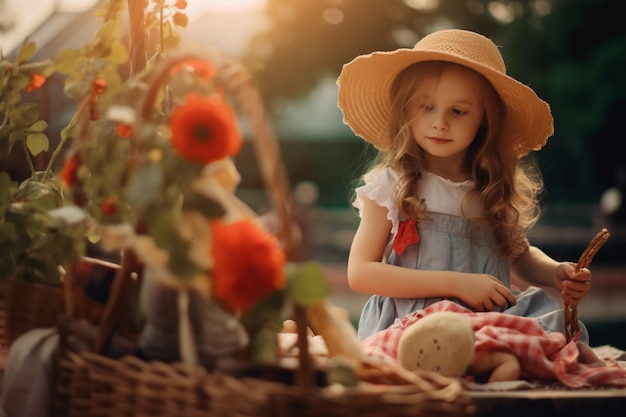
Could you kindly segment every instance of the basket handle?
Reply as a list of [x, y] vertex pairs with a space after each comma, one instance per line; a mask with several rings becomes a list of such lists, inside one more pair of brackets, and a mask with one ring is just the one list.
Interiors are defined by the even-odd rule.
[[259, 170], [273, 207], [277, 214], [279, 226], [278, 237], [288, 260], [297, 259], [300, 244], [297, 240], [292, 219], [292, 203], [285, 166], [282, 161], [278, 140], [266, 114], [258, 89], [253, 85], [252, 78], [248, 70], [237, 61], [229, 58], [218, 50], [212, 49], [199, 50], [195, 49], [181, 49], [163, 56], [152, 73], [148, 80], [148, 89], [140, 109], [140, 115], [143, 120], [148, 120], [151, 116], [154, 109], [154, 102], [161, 86], [169, 79], [171, 69], [182, 62], [193, 60], [204, 60], [209, 62], [215, 67], [217, 80], [223, 85], [227, 86], [235, 101], [235, 105], [245, 117], [250, 125], [252, 136], [252, 141], [259, 166]]
[[96, 335], [93, 344], [92, 351], [96, 353], [102, 353], [113, 332], [114, 327], [118, 323], [121, 314], [124, 297], [130, 290], [134, 276], [138, 278], [141, 276], [142, 268], [138, 258], [134, 251], [126, 249], [122, 251], [122, 257], [121, 268], [117, 270], [111, 286], [111, 288], [102, 318], [98, 326]]
[[[216, 50], [181, 49], [162, 56], [148, 77], [146, 94], [139, 105], [139, 114], [142, 121], [149, 120], [153, 113], [156, 99], [161, 88], [167, 81], [173, 68], [183, 62], [194, 60], [204, 60], [210, 62], [215, 68], [217, 81], [227, 88], [235, 100], [235, 105], [246, 118], [251, 128], [253, 144], [263, 182], [278, 219], [278, 239], [281, 243], [287, 260], [297, 259], [299, 255], [300, 241], [296, 238], [295, 225], [292, 219], [292, 203], [285, 166], [282, 161], [278, 141], [267, 116], [258, 89], [253, 85], [251, 75], [242, 65]], [[133, 274], [140, 274], [140, 264], [134, 251], [127, 249], [123, 253], [122, 266], [115, 278], [107, 305], [101, 321], [93, 348], [94, 352], [100, 353], [111, 335], [115, 324], [119, 318], [123, 296], [130, 287]], [[306, 326], [305, 322], [298, 325]]]

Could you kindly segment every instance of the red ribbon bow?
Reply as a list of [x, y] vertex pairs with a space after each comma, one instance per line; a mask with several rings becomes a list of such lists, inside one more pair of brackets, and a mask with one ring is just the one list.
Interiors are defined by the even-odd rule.
[[398, 255], [402, 255], [402, 254], [407, 247], [411, 245], [419, 242], [420, 238], [418, 233], [415, 219], [409, 219], [404, 221], [400, 222], [397, 234], [394, 240], [393, 244], [393, 248]]

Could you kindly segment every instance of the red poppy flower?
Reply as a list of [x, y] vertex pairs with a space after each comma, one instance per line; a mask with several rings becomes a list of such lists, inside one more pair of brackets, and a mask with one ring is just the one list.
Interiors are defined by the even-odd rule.
[[213, 296], [227, 308], [233, 311], [243, 313], [250, 310], [259, 300], [266, 298], [278, 289], [284, 288], [285, 284], [284, 265], [284, 255], [275, 238], [253, 221], [248, 219], [226, 224], [218, 220], [211, 222], [211, 228], [213, 243], [211, 251], [214, 259], [213, 280]]
[[106, 216], [110, 216], [116, 213], [117, 211], [118, 206], [117, 201], [111, 198], [107, 199], [101, 203], [101, 209], [104, 215]]
[[92, 93], [94, 96], [101, 95], [104, 91], [106, 87], [106, 81], [101, 78], [97, 78], [93, 81], [92, 86]]
[[71, 187], [75, 185], [77, 181], [77, 172], [80, 166], [80, 162], [77, 156], [74, 155], [68, 159], [65, 164], [61, 172], [61, 177], [63, 182], [67, 187]]
[[189, 95], [185, 104], [174, 109], [170, 118], [169, 125], [171, 132], [171, 141], [176, 152], [188, 160], [207, 163], [222, 159], [228, 156], [232, 156], [239, 152], [243, 141], [236, 126], [235, 114], [219, 96], [215, 95], [210, 97], [195, 95]]
[[172, 19], [175, 25], [179, 26], [180, 27], [187, 27], [189, 20], [187, 14], [180, 12], [178, 12], [173, 15]]
[[26, 88], [26, 91], [29, 92], [39, 88], [44, 84], [46, 80], [45, 76], [41, 75], [42, 74], [34, 73], [36, 74], [32, 74], [30, 81]]
[[131, 137], [133, 133], [133, 130], [131, 126], [127, 124], [123, 123], [117, 123], [116, 126], [116, 133], [121, 137]]
[[95, 104], [97, 97], [103, 93], [106, 87], [106, 81], [101, 78], [96, 78], [92, 84], [91, 91], [89, 99], [90, 107], [90, 114], [91, 120], [98, 120], [100, 117], [96, 110]]

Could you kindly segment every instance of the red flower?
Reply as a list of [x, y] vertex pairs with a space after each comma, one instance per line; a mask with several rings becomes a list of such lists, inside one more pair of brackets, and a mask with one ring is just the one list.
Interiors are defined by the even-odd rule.
[[234, 113], [218, 95], [210, 96], [189, 95], [185, 104], [174, 109], [170, 118], [169, 124], [172, 144], [176, 152], [188, 160], [207, 163], [222, 159], [228, 156], [232, 156], [239, 152], [242, 144], [242, 139], [236, 126]]
[[95, 96], [101, 95], [104, 91], [106, 87], [106, 81], [101, 78], [97, 78], [93, 81], [92, 86], [92, 94]]
[[226, 224], [218, 220], [211, 222], [211, 228], [213, 243], [211, 251], [214, 259], [213, 280], [213, 296], [227, 308], [233, 311], [243, 313], [250, 310], [259, 300], [266, 298], [278, 289], [285, 288], [285, 277], [283, 268], [285, 259], [276, 239], [252, 220], [245, 219], [232, 223]]
[[116, 133], [121, 137], [131, 137], [133, 134], [133, 130], [131, 126], [127, 124], [123, 123], [117, 123], [116, 126]]
[[90, 107], [90, 114], [91, 120], [98, 120], [99, 116], [96, 111], [95, 104], [97, 97], [103, 93], [106, 87], [106, 81], [101, 78], [96, 78], [92, 84], [91, 91], [89, 99]]
[[45, 76], [41, 75], [42, 74], [34, 73], [36, 74], [32, 74], [30, 81], [27, 87], [26, 86], [26, 91], [29, 92], [39, 88], [44, 84], [46, 80]]
[[178, 12], [173, 15], [172, 19], [175, 25], [179, 26], [180, 27], [187, 27], [189, 20], [188, 16], [184, 13], [182, 13]]
[[77, 173], [80, 166], [80, 162], [77, 156], [73, 155], [70, 159], [67, 160], [63, 168], [61, 173], [61, 177], [63, 182], [67, 187], [71, 187], [75, 185], [77, 181]]
[[111, 198], [107, 199], [101, 203], [101, 209], [104, 215], [106, 216], [110, 216], [116, 213], [117, 211], [118, 206], [117, 201]]

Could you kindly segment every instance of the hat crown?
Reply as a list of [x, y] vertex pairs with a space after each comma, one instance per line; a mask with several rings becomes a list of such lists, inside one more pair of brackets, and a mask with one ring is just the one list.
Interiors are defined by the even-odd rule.
[[501, 100], [505, 111], [501, 129], [501, 137], [508, 142], [518, 155], [522, 156], [533, 150], [541, 148], [554, 131], [552, 115], [548, 104], [539, 98], [532, 89], [506, 74], [505, 63], [497, 45], [487, 37], [474, 32], [455, 29], [434, 32], [420, 40], [412, 49], [402, 48], [392, 51], [381, 51], [359, 56], [344, 66], [338, 81], [338, 105], [343, 112], [344, 122], [357, 134], [380, 149], [385, 149], [389, 142], [387, 127], [391, 109], [389, 93], [392, 83], [399, 73], [412, 64], [429, 61], [440, 61], [454, 63], [472, 69], [482, 76], [491, 84]]
[[422, 38], [415, 46], [414, 50], [444, 53], [463, 58], [501, 73], [506, 75], [506, 67], [502, 56], [496, 45], [489, 39], [484, 36], [474, 32], [454, 29], [435, 32]]

